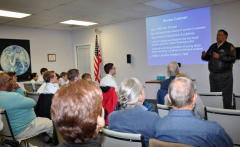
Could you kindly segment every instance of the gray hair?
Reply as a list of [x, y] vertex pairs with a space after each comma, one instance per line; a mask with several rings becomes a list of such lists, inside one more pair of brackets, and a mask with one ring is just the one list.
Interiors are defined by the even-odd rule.
[[178, 77], [173, 80], [170, 85], [169, 88], [168, 93], [169, 91], [169, 96], [173, 105], [179, 108], [189, 105], [192, 101], [195, 93], [196, 93], [195, 87], [191, 79], [184, 77]]
[[131, 108], [137, 105], [138, 101], [139, 101], [139, 97], [142, 93], [143, 87], [139, 80], [135, 78], [129, 78], [131, 79], [126, 79], [121, 82], [118, 93], [119, 95], [119, 100], [121, 107], [126, 108]]
[[176, 76], [179, 72], [179, 67], [177, 62], [173, 61], [169, 63], [168, 66], [168, 76]]

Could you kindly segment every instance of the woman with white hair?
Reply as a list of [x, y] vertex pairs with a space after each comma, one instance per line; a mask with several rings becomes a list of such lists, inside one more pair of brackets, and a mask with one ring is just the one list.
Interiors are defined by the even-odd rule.
[[112, 130], [121, 132], [132, 133], [141, 134], [144, 136], [145, 146], [148, 147], [149, 145], [149, 139], [155, 137], [155, 131], [154, 127], [157, 120], [160, 118], [158, 114], [154, 112], [149, 112], [145, 106], [143, 106], [143, 103], [145, 99], [145, 93], [142, 85], [138, 79], [134, 78], [130, 78], [123, 81], [120, 85], [118, 93], [119, 95], [119, 100], [120, 104], [123, 109], [124, 110], [115, 111], [111, 113], [108, 119], [109, 129]]

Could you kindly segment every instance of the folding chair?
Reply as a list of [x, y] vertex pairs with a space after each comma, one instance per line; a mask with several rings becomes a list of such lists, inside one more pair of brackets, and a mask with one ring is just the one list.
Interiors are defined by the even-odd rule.
[[24, 88], [27, 90], [25, 91], [34, 92], [33, 88], [32, 83], [22, 83], [24, 84]]
[[223, 101], [222, 92], [198, 92], [198, 93], [201, 98], [201, 99], [205, 106], [219, 108], [223, 108]]
[[27, 91], [26, 93], [26, 97], [32, 98], [37, 104], [39, 97], [39, 93], [31, 92]]
[[157, 104], [157, 109], [158, 113], [161, 118], [166, 117], [164, 116], [168, 115], [170, 108], [166, 105]]
[[102, 136], [101, 146], [104, 147], [143, 147], [145, 146], [143, 140], [144, 142], [143, 137], [141, 134], [137, 134], [127, 133], [119, 132], [103, 128], [103, 133], [102, 131], [103, 137]]
[[206, 107], [207, 119], [207, 120], [212, 121], [214, 121], [220, 124], [225, 130], [232, 139], [234, 144], [235, 145], [240, 146], [240, 129], [239, 125], [240, 121], [240, 110], [235, 110], [223, 109], [210, 107]]
[[193, 146], [180, 143], [175, 143], [162, 141], [155, 139], [150, 139], [149, 142], [149, 147], [193, 147]]
[[25, 147], [29, 147], [28, 140], [32, 138], [36, 136], [32, 136], [27, 138], [16, 139], [12, 131], [12, 128], [11, 128], [7, 113], [8, 112], [4, 111], [1, 113], [0, 114], [2, 118], [3, 126], [4, 126], [2, 130], [0, 131], [0, 135], [2, 138], [2, 140], [3, 144], [7, 144], [13, 147], [20, 147], [20, 146], [23, 142], [25, 145]]

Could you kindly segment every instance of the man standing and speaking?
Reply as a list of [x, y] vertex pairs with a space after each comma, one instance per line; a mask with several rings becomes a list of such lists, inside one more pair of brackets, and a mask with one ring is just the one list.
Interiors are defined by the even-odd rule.
[[232, 68], [236, 58], [236, 52], [234, 46], [230, 43], [226, 41], [228, 36], [228, 33], [224, 30], [218, 30], [217, 37], [217, 43], [212, 44], [206, 53], [204, 50], [202, 53], [202, 59], [208, 61], [208, 68], [210, 72], [209, 78], [210, 80], [210, 91], [213, 92], [222, 92], [223, 94], [223, 101], [224, 109], [231, 109], [232, 107], [232, 103], [233, 83], [233, 77]]

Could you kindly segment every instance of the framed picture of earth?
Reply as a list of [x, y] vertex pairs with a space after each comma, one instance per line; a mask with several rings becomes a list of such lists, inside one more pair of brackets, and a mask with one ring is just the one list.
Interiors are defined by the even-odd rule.
[[10, 71], [15, 71], [17, 75], [18, 79], [18, 81], [25, 81], [30, 79], [28, 78], [31, 74], [31, 66], [30, 47], [30, 42], [29, 40], [9, 39], [1, 39], [0, 37], [0, 64], [1, 62], [0, 70], [2, 70], [6, 72], [6, 73]]

